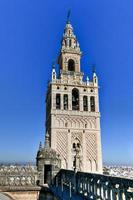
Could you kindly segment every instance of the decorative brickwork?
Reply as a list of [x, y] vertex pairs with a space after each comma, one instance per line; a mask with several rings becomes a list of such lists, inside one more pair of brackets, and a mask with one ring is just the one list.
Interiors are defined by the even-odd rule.
[[56, 133], [57, 137], [57, 144], [56, 151], [60, 154], [63, 161], [62, 166], [62, 168], [66, 168], [67, 164], [67, 160], [68, 148], [68, 141], [67, 132], [63, 131], [57, 131], [57, 135]]

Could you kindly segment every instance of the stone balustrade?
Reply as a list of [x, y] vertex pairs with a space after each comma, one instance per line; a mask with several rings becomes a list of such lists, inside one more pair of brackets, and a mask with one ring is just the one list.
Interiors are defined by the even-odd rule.
[[38, 173], [36, 167], [34, 166], [12, 166], [14, 165], [8, 166], [3, 166], [5, 165], [1, 166], [0, 167], [0, 187], [7, 186], [13, 187], [26, 186], [36, 186], [37, 176]]
[[54, 180], [54, 186], [59, 188], [60, 186], [62, 193], [66, 187], [70, 194], [70, 197], [74, 195], [75, 194], [83, 198], [84, 199], [106, 200], [133, 200], [133, 181], [132, 179], [128, 179], [103, 175], [99, 174], [86, 173], [80, 172], [74, 173], [73, 171], [65, 170], [61, 170], [56, 176]]

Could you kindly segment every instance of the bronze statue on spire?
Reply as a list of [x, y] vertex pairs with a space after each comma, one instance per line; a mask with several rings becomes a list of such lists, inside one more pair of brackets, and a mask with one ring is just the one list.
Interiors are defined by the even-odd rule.
[[71, 10], [68, 10], [67, 19], [67, 23], [71, 22], [70, 21]]

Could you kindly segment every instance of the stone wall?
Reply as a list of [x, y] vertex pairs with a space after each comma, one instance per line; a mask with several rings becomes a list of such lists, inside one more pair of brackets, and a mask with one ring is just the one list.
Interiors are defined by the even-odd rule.
[[4, 192], [3, 194], [7, 195], [11, 200], [37, 200], [39, 195], [39, 191], [15, 191], [11, 192]]

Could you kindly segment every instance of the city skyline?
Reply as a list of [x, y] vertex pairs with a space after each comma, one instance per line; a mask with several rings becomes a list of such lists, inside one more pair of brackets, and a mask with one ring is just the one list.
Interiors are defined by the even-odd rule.
[[71, 21], [80, 44], [81, 50], [83, 54], [81, 61], [81, 70], [85, 72], [85, 76], [92, 77], [92, 69], [91, 65], [95, 64], [100, 86], [100, 101], [101, 123], [101, 129], [103, 156], [103, 163], [108, 164], [133, 165], [132, 155], [133, 151], [132, 141], [133, 137], [132, 113], [133, 107], [131, 103], [133, 99], [132, 59], [133, 41], [132, 35], [133, 31], [133, 26], [131, 20], [133, 16], [131, 8], [132, 3], [127, 5], [114, 0], [108, 3], [104, 0], [99, 2], [94, 0], [89, 2], [87, 1], [81, 5], [79, 12], [76, 12], [80, 4], [80, 1], [70, 3], [70, 1], [62, 3], [58, 0], [58, 7], [52, 0], [45, 4], [42, 0], [37, 4], [34, 0], [31, 8], [30, 1], [17, 2], [13, 3], [5, 1], [0, 3], [1, 15], [0, 23], [1, 25], [1, 31], [0, 38], [1, 42], [0, 53], [0, 64], [1, 68], [0, 81], [1, 96], [0, 101], [1, 108], [0, 121], [1, 121], [0, 130], [1, 137], [0, 142], [0, 161], [13, 161], [17, 162], [24, 161], [35, 161], [36, 151], [37, 151], [40, 139], [44, 140], [45, 104], [45, 99], [47, 86], [47, 82], [51, 77], [52, 64], [57, 58], [60, 47], [60, 42], [63, 34], [64, 26], [66, 22], [67, 11], [71, 8], [72, 14]]

